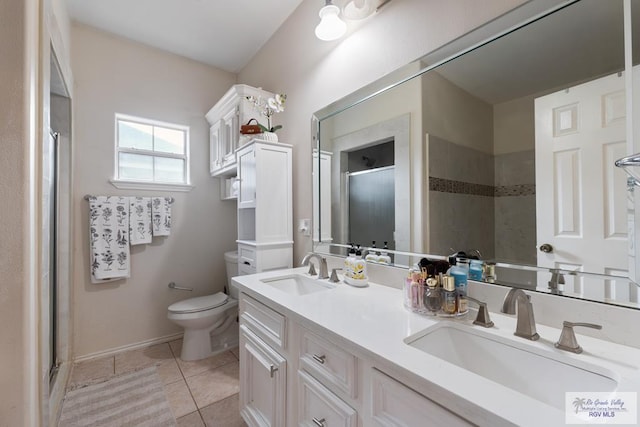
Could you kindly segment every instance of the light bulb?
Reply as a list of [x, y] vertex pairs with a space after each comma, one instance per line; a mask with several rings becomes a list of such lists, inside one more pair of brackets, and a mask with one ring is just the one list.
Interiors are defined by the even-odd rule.
[[374, 12], [373, 1], [369, 0], [351, 0], [344, 8], [343, 13], [345, 18], [349, 20], [360, 20], [365, 18], [369, 16]]
[[315, 33], [319, 40], [329, 41], [338, 39], [344, 35], [347, 28], [346, 23], [339, 18], [340, 9], [336, 6], [332, 4], [327, 4], [320, 10], [319, 14], [321, 21], [315, 29]]

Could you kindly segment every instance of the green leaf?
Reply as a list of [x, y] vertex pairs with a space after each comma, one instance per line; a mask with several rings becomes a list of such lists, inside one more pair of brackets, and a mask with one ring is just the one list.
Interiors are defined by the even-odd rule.
[[262, 124], [258, 124], [258, 125], [263, 132], [269, 132], [269, 129], [263, 125]]
[[283, 126], [281, 125], [277, 125], [271, 128], [271, 132], [274, 132], [282, 128]]

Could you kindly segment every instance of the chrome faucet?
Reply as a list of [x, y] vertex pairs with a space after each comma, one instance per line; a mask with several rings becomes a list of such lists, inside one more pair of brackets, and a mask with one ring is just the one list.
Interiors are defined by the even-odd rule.
[[503, 302], [502, 312], [508, 314], [516, 314], [516, 302], [517, 304], [517, 321], [515, 335], [531, 340], [538, 340], [539, 336], [536, 330], [533, 307], [530, 301], [530, 296], [520, 289], [512, 288], [507, 294]]
[[548, 283], [548, 287], [552, 294], [562, 295], [563, 291], [559, 287], [559, 285], [564, 285], [565, 283], [564, 275], [557, 269], [551, 269], [550, 271], [552, 275], [550, 280]]
[[309, 272], [310, 275], [315, 275], [315, 270], [312, 263], [310, 262], [311, 258], [317, 258], [319, 265], [319, 272], [318, 279], [328, 279], [329, 277], [328, 271], [327, 262], [326, 258], [310, 251], [303, 259], [301, 265], [303, 266], [310, 265]]

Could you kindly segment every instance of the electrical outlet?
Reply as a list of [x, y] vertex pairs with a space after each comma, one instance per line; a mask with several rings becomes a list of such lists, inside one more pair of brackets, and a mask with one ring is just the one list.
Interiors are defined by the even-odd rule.
[[298, 228], [301, 233], [305, 236], [310, 236], [311, 234], [311, 229], [310, 231], [311, 224], [310, 219], [301, 219], [299, 222], [299, 226]]

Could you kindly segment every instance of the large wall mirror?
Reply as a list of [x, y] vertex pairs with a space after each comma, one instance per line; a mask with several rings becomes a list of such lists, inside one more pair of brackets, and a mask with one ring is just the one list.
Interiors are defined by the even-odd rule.
[[407, 267], [423, 255], [444, 256], [460, 250], [498, 264], [498, 283], [567, 296], [640, 308], [635, 272], [634, 232], [640, 220], [634, 209], [634, 187], [623, 170], [614, 166], [615, 160], [638, 151], [640, 138], [630, 138], [639, 126], [629, 121], [628, 111], [640, 103], [640, 0], [580, 0], [541, 12], [522, 24], [521, 9], [510, 13], [314, 114], [318, 132], [313, 142], [314, 172], [314, 251], [344, 255], [348, 242], [381, 248], [386, 243], [396, 265]]

